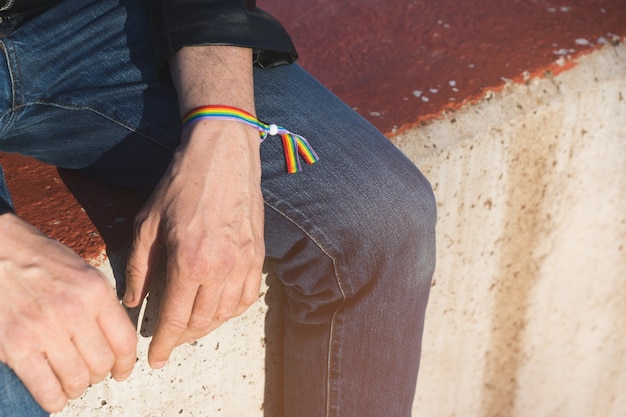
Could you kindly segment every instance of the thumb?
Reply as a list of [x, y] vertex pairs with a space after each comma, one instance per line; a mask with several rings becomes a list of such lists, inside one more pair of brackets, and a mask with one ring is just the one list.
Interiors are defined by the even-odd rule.
[[150, 227], [146, 221], [137, 226], [126, 269], [126, 287], [123, 299], [124, 304], [128, 307], [136, 307], [142, 302], [149, 290], [154, 271], [158, 264], [158, 259], [160, 250], [158, 240], [158, 226]]

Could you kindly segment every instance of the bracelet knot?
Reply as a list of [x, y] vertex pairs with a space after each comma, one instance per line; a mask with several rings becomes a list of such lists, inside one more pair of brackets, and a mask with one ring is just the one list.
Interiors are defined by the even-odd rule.
[[305, 138], [275, 124], [267, 124], [259, 120], [249, 113], [241, 109], [229, 106], [217, 105], [196, 107], [185, 115], [182, 120], [182, 127], [183, 129], [193, 122], [204, 119], [214, 119], [235, 121], [246, 124], [257, 129], [260, 134], [260, 139], [262, 143], [268, 136], [274, 136], [279, 135], [282, 141], [286, 165], [288, 173], [295, 173], [302, 170], [299, 156], [309, 164], [312, 164], [318, 161], [319, 157]]

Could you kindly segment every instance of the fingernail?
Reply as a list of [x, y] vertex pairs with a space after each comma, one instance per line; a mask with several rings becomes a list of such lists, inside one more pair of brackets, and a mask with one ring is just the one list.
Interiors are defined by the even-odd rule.
[[156, 362], [152, 365], [153, 369], [162, 369], [165, 365], [167, 361], [159, 361], [157, 362]]
[[124, 303], [128, 305], [132, 303], [134, 299], [134, 294], [132, 290], [133, 289], [127, 289], [125, 292], [124, 298], [123, 299]]
[[114, 379], [117, 381], [123, 381], [127, 379], [131, 375], [132, 371], [129, 371], [129, 372], [120, 376], [121, 375], [114, 376]]

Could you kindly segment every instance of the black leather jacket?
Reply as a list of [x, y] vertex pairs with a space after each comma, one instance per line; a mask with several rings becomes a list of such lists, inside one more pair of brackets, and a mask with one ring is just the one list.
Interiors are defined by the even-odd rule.
[[[153, 23], [156, 55], [158, 64], [162, 66], [172, 54], [184, 46], [217, 44], [249, 47], [255, 51], [255, 65], [262, 67], [270, 67], [293, 62], [297, 58], [297, 54], [289, 36], [280, 23], [271, 16], [256, 7], [256, 0], [146, 0]], [[51, 7], [62, 0], [0, 0], [0, 16], [3, 20], [23, 18]]]

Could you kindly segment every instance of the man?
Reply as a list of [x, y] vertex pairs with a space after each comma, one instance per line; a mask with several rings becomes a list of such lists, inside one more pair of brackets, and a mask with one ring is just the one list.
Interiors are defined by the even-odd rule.
[[[387, 139], [293, 63], [297, 56], [283, 27], [249, 0], [7, 0], [2, 7], [0, 85], [1, 119], [0, 150], [25, 154], [115, 185], [155, 190], [136, 220], [136, 230], [127, 269], [126, 307], [139, 306], [148, 291], [161, 247], [166, 250], [166, 286], [147, 360], [154, 369], [163, 367], [175, 346], [196, 340], [242, 312], [257, 299], [263, 261], [270, 258], [287, 297], [285, 309], [285, 413], [289, 416], [409, 416], [416, 383], [424, 314], [434, 263], [435, 204], [430, 187], [418, 170]], [[0, 311], [0, 416], [37, 416], [62, 410], [66, 402], [109, 375], [121, 381], [131, 374], [135, 361], [136, 331], [107, 281], [65, 246], [44, 236], [14, 214], [8, 192], [0, 175]], [[295, 173], [298, 161], [310, 162]]]

